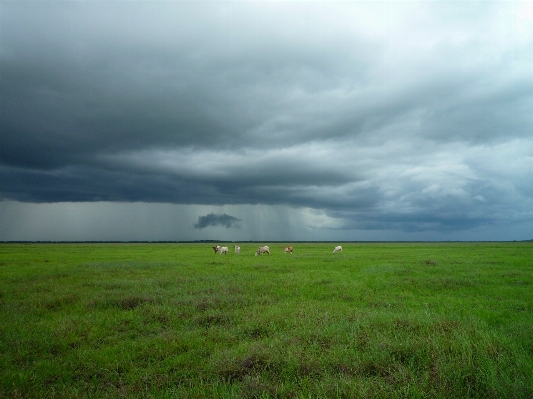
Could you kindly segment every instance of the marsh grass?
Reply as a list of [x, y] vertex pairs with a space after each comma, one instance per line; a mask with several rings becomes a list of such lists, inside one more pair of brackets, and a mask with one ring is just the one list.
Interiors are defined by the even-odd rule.
[[293, 255], [283, 255], [280, 245], [271, 243], [272, 255], [253, 256], [257, 245], [241, 243], [241, 254], [215, 255], [208, 244], [0, 244], [0, 397], [18, 397], [297, 398], [440, 398], [459, 397], [482, 398], [533, 398], [533, 243], [343, 244], [343, 253], [331, 254], [331, 244], [297, 244]]

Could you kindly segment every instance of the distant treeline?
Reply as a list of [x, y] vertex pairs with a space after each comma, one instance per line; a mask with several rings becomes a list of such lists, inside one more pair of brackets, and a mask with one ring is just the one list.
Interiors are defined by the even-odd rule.
[[121, 240], [113, 241], [0, 241], [0, 243], [9, 244], [37, 244], [41, 243], [46, 244], [51, 244], [55, 243], [62, 244], [108, 244], [106, 243], [113, 244], [121, 243], [128, 244], [145, 243], [153, 244], [192, 243], [253, 243], [288, 243], [286, 242], [295, 243], [470, 243], [513, 242], [533, 242], [533, 238], [528, 240], [496, 241], [487, 240], [475, 241], [456, 241], [452, 240], [444, 241], [344, 241], [340, 240], [324, 241], [319, 241], [277, 240], [247, 240], [200, 240], [178, 241], [119, 241]]

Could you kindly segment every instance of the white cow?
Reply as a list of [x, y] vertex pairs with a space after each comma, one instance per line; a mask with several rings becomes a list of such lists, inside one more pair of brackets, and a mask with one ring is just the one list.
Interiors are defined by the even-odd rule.
[[240, 246], [234, 246], [235, 253], [238, 254], [240, 253]]
[[268, 246], [262, 246], [260, 247], [259, 247], [255, 254], [255, 256], [256, 256], [260, 255], [264, 253], [268, 253], [270, 256], [270, 251]]
[[336, 246], [333, 251], [333, 253], [342, 252], [342, 246]]
[[221, 248], [218, 244], [217, 246], [214, 246], [212, 247], [216, 255], [217, 252], [218, 254]]
[[228, 247], [220, 247], [219, 254], [228, 254]]

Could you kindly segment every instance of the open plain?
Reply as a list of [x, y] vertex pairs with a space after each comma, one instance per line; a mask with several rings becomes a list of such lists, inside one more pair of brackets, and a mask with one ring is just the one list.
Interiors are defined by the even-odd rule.
[[[533, 242], [432, 243], [229, 243], [229, 255], [215, 254], [209, 243], [53, 244], [0, 244], [0, 396], [8, 398], [99, 398], [106, 397], [145, 398], [529, 398], [533, 397]], [[253, 256], [259, 245], [269, 244], [271, 255]], [[281, 247], [292, 244], [295, 253], [286, 255]], [[334, 246], [343, 245], [343, 252], [333, 253]], [[233, 244], [241, 246], [240, 255], [233, 252]]]

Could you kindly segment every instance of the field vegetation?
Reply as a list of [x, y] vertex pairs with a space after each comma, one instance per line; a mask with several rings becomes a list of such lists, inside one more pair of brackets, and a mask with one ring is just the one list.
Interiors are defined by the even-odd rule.
[[231, 242], [229, 255], [216, 255], [209, 244], [0, 244], [0, 397], [57, 398], [75, 397], [86, 398], [444, 398], [533, 398], [533, 242], [503, 243], [342, 243], [344, 252], [333, 254], [334, 243], [293, 243], [294, 255], [282, 254], [282, 244], [270, 243], [272, 255], [253, 256], [259, 244], [241, 243], [241, 255], [234, 254]]

